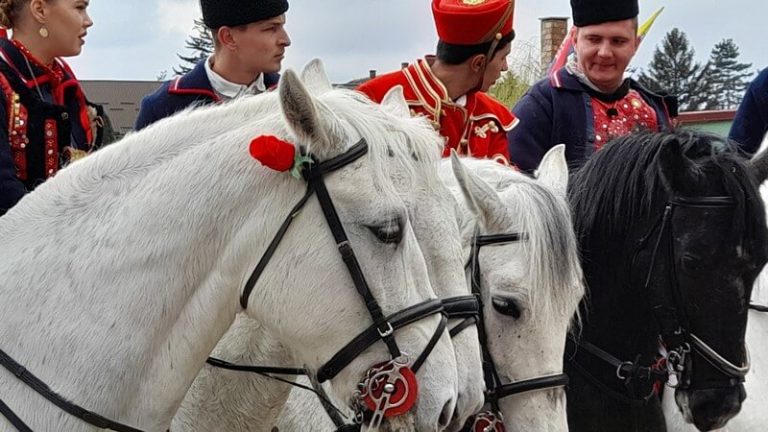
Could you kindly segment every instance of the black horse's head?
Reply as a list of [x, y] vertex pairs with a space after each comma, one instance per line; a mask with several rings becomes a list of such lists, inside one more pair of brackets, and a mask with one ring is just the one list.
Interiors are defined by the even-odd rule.
[[571, 193], [577, 227], [585, 253], [585, 269], [592, 296], [585, 336], [619, 358], [653, 363], [659, 335], [669, 354], [666, 367], [678, 382], [676, 400], [684, 415], [702, 431], [722, 426], [738, 412], [746, 395], [742, 384], [749, 362], [745, 339], [748, 307], [753, 283], [768, 258], [768, 233], [763, 205], [757, 188], [767, 175], [761, 163], [749, 164], [728, 143], [717, 137], [691, 132], [629, 135], [610, 143], [587, 163], [572, 183], [578, 187]]

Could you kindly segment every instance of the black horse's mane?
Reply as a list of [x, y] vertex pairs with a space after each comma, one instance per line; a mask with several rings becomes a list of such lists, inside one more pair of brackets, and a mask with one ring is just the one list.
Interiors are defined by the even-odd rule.
[[689, 174], [693, 177], [717, 171], [722, 172], [724, 191], [736, 200], [736, 206], [733, 230], [743, 238], [757, 238], [756, 233], [760, 226], [766, 223], [758, 189], [747, 168], [743, 154], [730, 142], [718, 136], [699, 132], [681, 130], [667, 133], [635, 133], [613, 140], [588, 160], [586, 164], [574, 174], [570, 182], [569, 196], [574, 214], [575, 229], [580, 241], [587, 239], [617, 240], [635, 223], [649, 216], [654, 210], [658, 211], [670, 197], [665, 189], [660, 160], [660, 149], [674, 141], [679, 143], [684, 155], [694, 163], [694, 169]]

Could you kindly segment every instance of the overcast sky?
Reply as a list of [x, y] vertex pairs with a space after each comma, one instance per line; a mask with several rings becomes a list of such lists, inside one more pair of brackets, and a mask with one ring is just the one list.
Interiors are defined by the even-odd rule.
[[[430, 0], [291, 0], [287, 17], [287, 29], [294, 43], [288, 48], [284, 67], [297, 69], [315, 56], [323, 59], [333, 82], [343, 82], [368, 75], [368, 69], [384, 72], [398, 68], [401, 62], [412, 61], [434, 50], [436, 35], [431, 17]], [[154, 80], [163, 70], [170, 72], [179, 62], [176, 53], [185, 53], [184, 42], [192, 30], [194, 19], [200, 16], [199, 0], [91, 0], [89, 11], [95, 23], [89, 32], [83, 54], [69, 60], [80, 79]], [[768, 65], [767, 35], [764, 0], [640, 0], [641, 22], [662, 6], [666, 7], [635, 57], [634, 66], [645, 67], [651, 59], [654, 48], [669, 30], [677, 26], [688, 35], [699, 60], [705, 60], [714, 44], [725, 38], [732, 38], [740, 48], [742, 62], [752, 63], [755, 71]], [[522, 56], [527, 47], [538, 46], [539, 18], [549, 16], [570, 16], [570, 6], [568, 0], [516, 0], [515, 27], [518, 38], [513, 44], [513, 55]]]

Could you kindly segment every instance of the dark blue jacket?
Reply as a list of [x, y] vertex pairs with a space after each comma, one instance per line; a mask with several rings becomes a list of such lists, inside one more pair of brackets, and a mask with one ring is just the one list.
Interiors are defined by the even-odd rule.
[[[58, 105], [40, 98], [35, 83], [43, 94], [53, 98], [48, 76], [33, 63], [28, 66], [20, 50], [7, 39], [0, 37], [0, 72], [3, 78], [0, 91], [0, 216], [17, 203], [22, 197], [56, 172], [69, 157], [67, 147], [87, 151], [91, 149], [90, 122], [86, 109], [86, 100], [78, 81], [66, 64], [57, 59], [64, 71], [63, 79], [58, 88], [64, 104]], [[9, 128], [12, 119], [15, 125], [15, 131]], [[27, 114], [26, 121], [22, 117], [24, 108]]]
[[[206, 72], [204, 63], [208, 59], [200, 61], [191, 71], [182, 76], [164, 83], [159, 89], [143, 98], [140, 111], [137, 118], [134, 129], [139, 130], [157, 121], [195, 104], [205, 105], [221, 101], [213, 89]], [[269, 74], [264, 75], [264, 84], [268, 89], [275, 86], [279, 79], [279, 74]]]
[[[566, 145], [566, 158], [571, 168], [579, 167], [594, 151], [595, 145], [594, 120], [590, 94], [577, 78], [567, 72], [566, 68], [561, 68], [557, 73], [534, 84], [511, 110], [521, 122], [508, 133], [510, 161], [522, 170], [530, 172], [536, 169], [546, 152], [554, 146], [562, 143]], [[670, 126], [670, 118], [677, 115], [677, 102], [675, 97], [657, 95], [642, 87], [635, 80], [630, 80], [630, 88], [636, 90], [656, 112], [660, 128], [665, 129]]]
[[743, 150], [753, 155], [759, 148], [768, 130], [768, 68], [765, 68], [758, 76], [748, 87], [743, 100], [739, 107], [730, 131], [729, 137], [740, 144]]

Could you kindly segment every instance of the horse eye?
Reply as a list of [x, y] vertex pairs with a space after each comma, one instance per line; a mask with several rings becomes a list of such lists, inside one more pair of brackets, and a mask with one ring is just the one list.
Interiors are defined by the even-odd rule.
[[387, 244], [398, 244], [401, 242], [403, 234], [399, 220], [395, 220], [393, 219], [380, 226], [366, 226], [376, 237], [380, 242]]
[[497, 312], [503, 315], [510, 316], [518, 320], [521, 316], [521, 311], [519, 307], [515, 301], [511, 299], [494, 296], [492, 298], [492, 305]]

